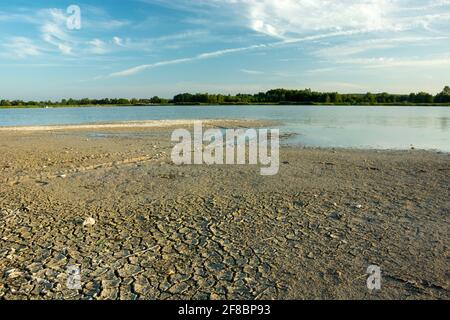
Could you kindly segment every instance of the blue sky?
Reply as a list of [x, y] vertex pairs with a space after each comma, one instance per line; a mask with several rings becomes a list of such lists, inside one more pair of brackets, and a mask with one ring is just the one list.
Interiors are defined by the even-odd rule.
[[[154, 95], [169, 97], [181, 92], [211, 92], [228, 93], [265, 91], [272, 88], [310, 88], [323, 91], [358, 92], [382, 92], [404, 93], [423, 90], [435, 93], [450, 83], [450, 0], [205, 0], [164, 0], [54, 1], [19, 0], [0, 3], [0, 98], [30, 100], [93, 97], [150, 97]], [[81, 29], [68, 29], [67, 20], [72, 15], [66, 11], [70, 5], [77, 5], [81, 10]]]

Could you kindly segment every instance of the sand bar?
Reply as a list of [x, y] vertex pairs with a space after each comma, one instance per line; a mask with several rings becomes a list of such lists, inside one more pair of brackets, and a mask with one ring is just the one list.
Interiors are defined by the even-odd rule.
[[259, 126], [270, 123], [268, 121], [250, 120], [231, 120], [206, 119], [204, 120], [159, 120], [137, 121], [116, 122], [110, 123], [75, 124], [61, 125], [51, 125], [29, 126], [16, 126], [0, 127], [0, 132], [27, 132], [50, 131], [73, 130], [88, 130], [109, 129], [158, 128], [181, 126], [191, 126], [196, 122], [200, 121], [205, 125], [214, 126], [212, 125], [230, 126], [235, 125], [239, 126], [246, 125], [252, 125]]

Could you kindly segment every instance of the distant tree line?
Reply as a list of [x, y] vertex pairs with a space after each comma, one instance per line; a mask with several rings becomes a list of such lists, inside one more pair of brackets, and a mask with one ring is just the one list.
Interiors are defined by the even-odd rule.
[[270, 103], [281, 104], [285, 103], [306, 104], [343, 104], [348, 105], [363, 104], [417, 104], [450, 103], [450, 87], [446, 86], [442, 92], [435, 96], [425, 92], [413, 93], [407, 95], [383, 93], [373, 94], [374, 93], [358, 94], [340, 94], [336, 92], [316, 92], [309, 89], [301, 90], [295, 90], [279, 89], [271, 90], [265, 93], [249, 94], [228, 95], [200, 93], [196, 94], [185, 93], [177, 95], [173, 98], [173, 103], [178, 104], [189, 104], [193, 103], [202, 104], [234, 104]]
[[0, 100], [0, 106], [84, 106], [107, 105], [140, 105], [161, 104], [165, 104], [170, 103], [168, 99], [160, 98], [156, 96], [148, 99], [131, 99], [117, 98], [91, 99], [87, 98], [79, 99], [63, 99], [60, 101], [40, 101], [4, 100]]
[[101, 99], [64, 99], [60, 101], [44, 101], [0, 100], [0, 106], [6, 107], [25, 106], [75, 106], [110, 105], [129, 105], [174, 104], [331, 104], [354, 105], [399, 104], [450, 104], [450, 87], [446, 86], [441, 93], [434, 96], [425, 92], [406, 94], [373, 93], [359, 94], [342, 94], [335, 92], [316, 92], [309, 89], [299, 90], [276, 89], [255, 94], [243, 94], [231, 95], [200, 93], [194, 94], [188, 93], [178, 94], [172, 100], [160, 98], [156, 96], [148, 99], [111, 99], [107, 98]]

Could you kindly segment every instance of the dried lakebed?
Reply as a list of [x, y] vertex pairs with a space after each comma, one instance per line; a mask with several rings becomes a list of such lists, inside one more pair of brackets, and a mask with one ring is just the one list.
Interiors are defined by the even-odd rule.
[[[316, 299], [409, 299], [450, 298], [449, 267], [450, 159], [448, 155], [421, 151], [320, 150], [283, 147], [280, 153], [282, 163], [278, 176], [264, 177], [259, 174], [259, 166], [174, 166], [170, 160], [170, 128], [96, 128], [97, 135], [86, 129], [46, 131], [1, 132], [0, 155], [0, 297], [4, 299]], [[372, 263], [382, 268], [382, 291], [370, 293], [366, 286], [366, 269]], [[80, 266], [82, 289], [76, 290], [67, 289], [67, 266]]]

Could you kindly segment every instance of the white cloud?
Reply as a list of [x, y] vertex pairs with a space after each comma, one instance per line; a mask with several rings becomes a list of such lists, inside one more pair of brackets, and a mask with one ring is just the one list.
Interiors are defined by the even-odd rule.
[[259, 75], [264, 74], [264, 72], [256, 70], [243, 69], [239, 70], [243, 73], [245, 73], [251, 75]]
[[151, 41], [164, 41], [183, 40], [209, 36], [207, 35], [210, 33], [206, 30], [186, 30], [186, 31], [174, 34], [167, 35], [151, 39], [153, 40]]
[[117, 45], [128, 48], [130, 50], [147, 51], [151, 51], [156, 49], [167, 48], [178, 48], [184, 43], [191, 43], [194, 41], [203, 41], [208, 38], [209, 34], [208, 30], [187, 30], [178, 33], [159, 36], [160, 37], [137, 39], [132, 39], [128, 38], [124, 39], [116, 37], [113, 38], [114, 43]]
[[[145, 70], [152, 69], [158, 67], [189, 62], [214, 58], [230, 54], [245, 52], [260, 49], [268, 49], [303, 42], [346, 35], [350, 35], [361, 32], [359, 31], [340, 31], [336, 32], [321, 34], [300, 38], [296, 38], [265, 44], [259, 44], [243, 47], [229, 49], [225, 49], [209, 52], [199, 54], [193, 57], [162, 61], [150, 64], [146, 64], [110, 74], [109, 77], [120, 77], [133, 75], [141, 72]], [[97, 77], [98, 80], [103, 77]]]
[[[450, 5], [450, 0], [338, 0], [198, 0], [194, 2], [187, 0], [141, 0], [148, 3], [164, 4], [168, 7], [197, 13], [208, 17], [212, 14], [222, 18], [215, 21], [204, 19], [205, 23], [220, 23], [225, 19], [228, 24], [238, 24], [265, 35], [284, 39], [293, 38], [316, 32], [326, 32], [352, 30], [377, 31], [399, 31], [417, 27], [429, 28], [433, 24], [440, 20], [450, 20], [449, 14], [444, 8]], [[196, 21], [203, 21], [200, 17]]]
[[113, 42], [118, 46], [122, 47], [124, 46], [123, 39], [119, 37], [115, 36], [113, 38]]
[[356, 58], [348, 59], [340, 61], [341, 64], [349, 64], [358, 65], [362, 66], [366, 68], [387, 68], [410, 67], [419, 68], [424, 67], [428, 68], [432, 67], [441, 68], [446, 66], [450, 66], [450, 56], [442, 56], [440, 57], [413, 57], [397, 58], [387, 57], [365, 58]]
[[90, 46], [90, 51], [95, 54], [104, 54], [108, 52], [107, 48], [106, 47], [106, 43], [103, 41], [99, 39], [94, 39], [88, 42], [88, 43]]
[[[430, 37], [420, 36], [412, 37], [404, 34], [405, 30], [421, 27], [426, 29], [436, 21], [450, 19], [450, 14], [442, 11], [442, 6], [448, 6], [450, 1], [444, 0], [436, 0], [428, 1], [418, 9], [415, 0], [344, 0], [338, 1], [322, 0], [199, 0], [195, 2], [184, 0], [165, 1], [157, 0], [159, 4], [163, 3], [173, 8], [199, 13], [207, 9], [217, 13], [222, 17], [227, 14], [231, 17], [230, 24], [237, 23], [259, 33], [279, 40], [272, 43], [259, 44], [202, 53], [195, 56], [170, 60], [164, 60], [153, 63], [141, 65], [110, 74], [112, 77], [133, 75], [142, 71], [158, 67], [220, 57], [220, 56], [261, 49], [271, 49], [282, 46], [293, 45], [301, 42], [322, 40], [328, 38], [339, 37], [343, 38], [343, 45], [329, 47], [317, 52], [320, 56], [335, 58], [339, 56], [350, 56], [359, 53], [376, 49], [391, 48], [404, 44], [415, 44], [435, 40], [445, 40], [447, 36], [437, 37]], [[363, 33], [374, 36], [380, 33], [392, 35], [383, 39], [371, 39], [355, 43], [351, 37]], [[251, 75], [251, 70], [240, 70]], [[125, 42], [114, 39], [116, 44]], [[237, 22], [233, 17], [238, 17]], [[156, 2], [150, 0], [144, 2]], [[127, 41], [127, 45], [133, 42]], [[181, 39], [185, 36], [180, 34]], [[438, 12], [433, 10], [437, 8]]]
[[[107, 45], [104, 41], [97, 39], [88, 41], [75, 37], [76, 31], [72, 31], [67, 28], [67, 21], [68, 15], [65, 10], [58, 8], [48, 8], [33, 12], [29, 10], [24, 13], [16, 14], [10, 12], [9, 16], [0, 11], [0, 21], [4, 17], [6, 21], [14, 21], [27, 22], [37, 26], [42, 40], [49, 45], [55, 48], [64, 55], [73, 55], [75, 50], [82, 51], [86, 53], [101, 54], [108, 52]], [[130, 24], [130, 21], [113, 19], [101, 10], [96, 10], [96, 8], [87, 5], [83, 7], [83, 13], [87, 12], [96, 17], [89, 19], [82, 19], [82, 25], [83, 29], [107, 30], [122, 27]], [[118, 45], [123, 40], [115, 36], [112, 41]], [[46, 50], [49, 52], [52, 50]]]
[[88, 26], [97, 27], [103, 29], [115, 29], [124, 27], [130, 25], [130, 22], [126, 20], [120, 20], [110, 19], [112, 20], [107, 20], [98, 22], [96, 23], [88, 24]]
[[356, 41], [349, 43], [345, 43], [344, 45], [328, 46], [318, 50], [316, 53], [318, 56], [333, 59], [342, 58], [340, 57], [354, 55], [368, 51], [380, 49], [386, 49], [399, 47], [407, 45], [428, 46], [433, 42], [446, 41], [450, 38], [446, 36], [432, 37], [404, 36], [406, 37], [398, 37], [375, 39], [360, 41]]
[[[194, 3], [186, 0], [164, 1], [155, 1], [147, 0], [147, 2], [165, 3], [169, 6], [191, 11], [195, 8], [208, 8], [223, 15], [228, 14], [231, 18], [228, 23], [238, 23], [259, 33], [274, 37], [282, 38], [297, 37], [303, 34], [318, 31], [325, 32], [353, 29], [378, 30], [395, 27], [389, 16], [397, 7], [395, 0], [342, 0], [338, 1], [326, 0], [199, 0]], [[237, 17], [239, 21], [233, 20]]]
[[362, 1], [344, 0], [340, 1], [318, 0], [265, 0], [261, 1], [253, 0], [241, 0], [248, 13], [249, 26], [254, 30], [272, 36], [276, 36], [285, 38], [313, 31], [358, 29], [371, 30], [379, 30], [394, 27], [388, 17], [389, 13], [394, 9], [391, 1], [379, 0], [368, 0]]
[[388, 31], [400, 31], [418, 27], [429, 28], [439, 21], [450, 19], [450, 14], [442, 7], [450, 5], [450, 1], [446, 0], [422, 1], [419, 7], [414, 4], [418, 1], [404, 0], [342, 0], [338, 1], [332, 0], [226, 0], [231, 6], [236, 5], [245, 11], [244, 17], [247, 21], [247, 26], [256, 31], [271, 36], [284, 38], [295, 37], [301, 34], [320, 31], [343, 30]]
[[39, 14], [45, 22], [44, 22], [40, 28], [43, 40], [52, 45], [58, 48], [60, 52], [66, 55], [72, 54], [72, 41], [70, 37], [65, 30], [66, 26], [67, 16], [62, 10], [58, 9], [46, 9], [39, 12]]
[[72, 53], [72, 47], [68, 45], [61, 43], [60, 42], [57, 46], [61, 53], [65, 54], [66, 55], [71, 55]]
[[135, 67], [119, 72], [113, 73], [108, 76], [115, 77], [128, 76], [136, 74], [145, 70], [152, 69], [158, 67], [177, 64], [185, 63], [195, 61], [208, 59], [215, 58], [225, 55], [235, 53], [248, 51], [256, 49], [269, 47], [267, 46], [269, 45], [262, 44], [256, 45], [245, 47], [229, 49], [219, 50], [211, 52], [202, 53], [192, 57], [169, 60], [157, 62], [155, 63], [142, 65]]
[[42, 53], [39, 47], [34, 44], [32, 40], [24, 37], [15, 37], [2, 46], [6, 49], [7, 57], [18, 58], [24, 58], [32, 56], [38, 56]]
[[121, 71], [110, 74], [109, 77], [120, 77], [133, 75], [146, 70], [164, 66], [185, 63], [200, 60], [210, 59], [232, 53], [247, 51], [259, 48], [266, 47], [266, 45], [256, 45], [252, 46], [232, 49], [219, 50], [211, 52], [203, 53], [197, 55], [193, 57], [184, 58], [162, 61], [150, 64], [142, 65]]

